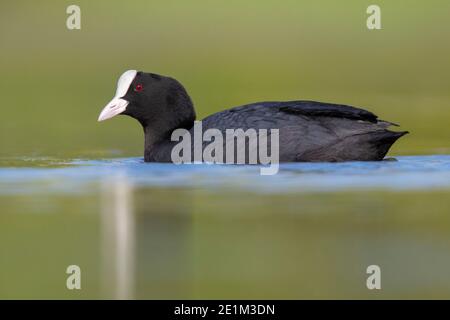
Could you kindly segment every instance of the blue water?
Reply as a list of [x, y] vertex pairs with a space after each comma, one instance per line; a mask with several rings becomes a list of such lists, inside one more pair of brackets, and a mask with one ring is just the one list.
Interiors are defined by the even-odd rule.
[[[187, 164], [181, 165], [154, 163], [144, 163], [142, 158], [124, 158], [97, 160], [80, 160], [62, 161], [42, 158], [38, 159], [27, 158], [15, 159], [15, 163], [19, 162], [21, 167], [0, 167], [0, 194], [12, 194], [54, 192], [84, 193], [98, 187], [98, 183], [112, 179], [125, 179], [134, 186], [151, 187], [172, 187], [205, 188], [213, 190], [233, 189], [261, 193], [327, 192], [332, 191], [369, 189], [408, 190], [421, 190], [450, 188], [450, 155], [431, 155], [429, 156], [405, 156], [395, 157], [396, 161], [330, 163], [298, 163], [280, 164], [279, 172], [271, 176], [260, 176], [260, 167], [253, 165], [231, 165]], [[42, 166], [33, 166], [37, 160]], [[42, 167], [47, 162], [50, 166]]]
[[[141, 158], [130, 158], [95, 160], [66, 160], [47, 158], [0, 158], [0, 257], [8, 257], [1, 262], [0, 298], [76, 298], [211, 299], [279, 299], [322, 298], [333, 299], [450, 298], [450, 213], [450, 155], [396, 157], [397, 161], [329, 163], [298, 163], [282, 164], [277, 175], [261, 176], [259, 166], [191, 164], [187, 165], [144, 163]], [[81, 293], [66, 290], [65, 269], [72, 264], [80, 265], [83, 277]], [[366, 268], [374, 263], [382, 268], [382, 290], [375, 292], [366, 288]]]

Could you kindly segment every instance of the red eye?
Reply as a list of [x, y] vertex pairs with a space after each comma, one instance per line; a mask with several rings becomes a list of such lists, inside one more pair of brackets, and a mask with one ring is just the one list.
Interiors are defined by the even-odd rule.
[[143, 90], [143, 88], [142, 84], [137, 84], [134, 89], [135, 92], [139, 92]]

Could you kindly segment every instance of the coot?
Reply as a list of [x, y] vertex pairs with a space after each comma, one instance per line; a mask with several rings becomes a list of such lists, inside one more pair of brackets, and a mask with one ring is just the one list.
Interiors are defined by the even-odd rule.
[[[259, 102], [236, 107], [213, 114], [202, 120], [202, 130], [216, 129], [225, 134], [226, 129], [255, 129], [259, 135], [260, 129], [267, 129], [269, 137], [273, 129], [279, 129], [279, 162], [312, 162], [325, 161], [329, 162], [346, 161], [375, 161], [382, 160], [394, 142], [408, 131], [394, 132], [386, 129], [394, 123], [380, 120], [371, 112], [351, 106], [311, 101], [287, 101], [283, 102]], [[118, 81], [116, 95], [101, 112], [98, 121], [102, 121], [120, 114], [130, 116], [138, 120], [144, 129], [145, 139], [145, 147], [144, 158], [146, 162], [171, 162], [171, 151], [178, 142], [170, 139], [175, 129], [187, 129], [194, 140], [194, 124], [196, 117], [193, 104], [184, 87], [176, 80], [170, 77], [133, 70], [128, 70], [122, 74]], [[207, 142], [203, 141], [202, 147], [206, 148]], [[223, 157], [224, 163], [226, 155], [224, 151]], [[248, 139], [245, 144], [248, 150]]]

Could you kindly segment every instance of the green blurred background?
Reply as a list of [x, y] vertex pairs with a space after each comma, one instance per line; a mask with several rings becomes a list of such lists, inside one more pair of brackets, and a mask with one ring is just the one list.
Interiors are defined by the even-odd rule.
[[[172, 76], [183, 83], [194, 101], [199, 118], [226, 108], [256, 101], [308, 99], [366, 107], [384, 119], [398, 123], [411, 133], [393, 146], [390, 155], [433, 154], [450, 154], [450, 41], [450, 2], [446, 0], [421, 1], [417, 0], [375, 1], [381, 7], [382, 30], [369, 31], [366, 27], [366, 9], [373, 0], [267, 1], [29, 1], [0, 2], [0, 161], [6, 175], [13, 176], [12, 184], [0, 182], [0, 298], [101, 298], [115, 296], [102, 290], [102, 279], [112, 266], [103, 266], [101, 200], [104, 192], [96, 185], [86, 185], [66, 193], [48, 192], [45, 186], [77, 180], [72, 175], [58, 182], [49, 168], [47, 180], [31, 183], [26, 179], [33, 172], [10, 167], [61, 167], [60, 159], [143, 156], [143, 131], [133, 119], [124, 117], [98, 124], [97, 115], [114, 94], [118, 77], [129, 68]], [[344, 192], [265, 194], [247, 192], [154, 186], [130, 188], [134, 204], [130, 210], [136, 222], [134, 291], [129, 297], [150, 298], [450, 298], [450, 254], [449, 189], [390, 192], [386, 190], [352, 190]], [[369, 291], [365, 286], [365, 266], [376, 263], [383, 268], [382, 291]], [[67, 265], [76, 263], [82, 267], [82, 291], [68, 291], [65, 286]], [[66, 9], [71, 3], [81, 6], [81, 30], [66, 30]]]
[[[199, 118], [226, 108], [251, 102], [266, 100], [308, 99], [366, 107], [384, 119], [399, 123], [412, 134], [396, 143], [390, 154], [424, 154], [449, 153], [450, 83], [450, 26], [449, 22], [450, 2], [446, 0], [418, 1], [377, 1], [382, 13], [382, 30], [367, 30], [366, 25], [366, 9], [373, 1], [360, 0], [340, 2], [328, 0], [314, 1], [223, 1], [3, 1], [0, 5], [0, 66], [1, 74], [0, 83], [2, 114], [0, 118], [0, 154], [5, 155], [35, 155], [81, 157], [96, 157], [100, 155], [142, 155], [143, 143], [141, 128], [129, 117], [98, 124], [96, 120], [101, 109], [114, 94], [117, 79], [124, 70], [135, 69], [169, 75], [183, 83], [193, 99]], [[65, 7], [74, 3], [81, 7], [81, 30], [67, 30]]]

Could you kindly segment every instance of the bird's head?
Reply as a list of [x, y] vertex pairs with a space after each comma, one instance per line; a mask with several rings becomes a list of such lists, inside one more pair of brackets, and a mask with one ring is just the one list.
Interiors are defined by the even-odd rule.
[[172, 78], [151, 73], [147, 73], [134, 70], [128, 70], [121, 75], [118, 81], [115, 97], [104, 107], [99, 116], [98, 121], [106, 120], [118, 115], [127, 115], [132, 117], [139, 121], [145, 129], [149, 127], [162, 131], [175, 129], [181, 127], [188, 127], [192, 125], [195, 119], [195, 113], [192, 102], [184, 87], [176, 80]]

